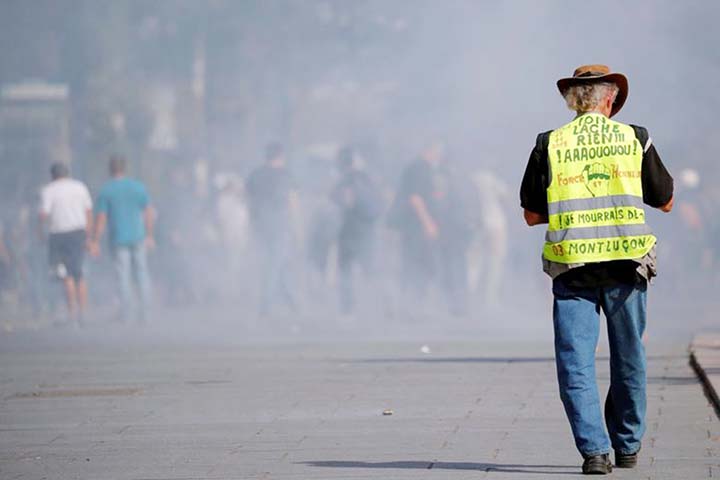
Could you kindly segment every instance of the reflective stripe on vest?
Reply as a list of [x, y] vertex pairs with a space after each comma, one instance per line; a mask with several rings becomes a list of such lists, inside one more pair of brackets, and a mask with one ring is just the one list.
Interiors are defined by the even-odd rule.
[[641, 173], [643, 150], [631, 127], [612, 120], [598, 113], [590, 113], [578, 117], [570, 123], [551, 133], [548, 146], [548, 158], [551, 181], [547, 190], [549, 221], [543, 254], [546, 259], [560, 263], [584, 263], [641, 258], [650, 251], [656, 241], [645, 221], [642, 197]]

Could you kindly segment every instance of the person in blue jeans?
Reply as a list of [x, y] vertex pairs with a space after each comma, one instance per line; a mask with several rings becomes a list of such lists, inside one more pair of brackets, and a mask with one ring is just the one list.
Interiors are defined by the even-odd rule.
[[[646, 356], [642, 339], [646, 324], [647, 284], [656, 273], [655, 238], [645, 223], [644, 204], [670, 213], [673, 205], [673, 180], [663, 164], [645, 128], [610, 120], [624, 104], [628, 91], [627, 78], [603, 65], [588, 65], [577, 68], [572, 77], [559, 80], [557, 85], [569, 108], [576, 113], [575, 119], [563, 127], [538, 135], [523, 178], [520, 195], [527, 225], [549, 224], [543, 254], [543, 269], [553, 280], [553, 315], [555, 356], [560, 395], [577, 447], [583, 458], [582, 473], [587, 474], [606, 474], [613, 471], [609, 456], [611, 446], [615, 452], [615, 467], [631, 468], [636, 465], [645, 428], [646, 399]], [[602, 406], [596, 382], [595, 355], [599, 334], [601, 310], [606, 317], [610, 356], [610, 389]]]
[[[126, 321], [135, 310], [138, 320], [145, 321], [150, 300], [150, 278], [147, 265], [146, 251], [155, 247], [153, 232], [154, 214], [146, 187], [139, 181], [126, 176], [127, 163], [124, 157], [115, 155], [110, 158], [109, 166], [111, 178], [102, 188], [97, 199], [95, 210], [96, 216], [92, 253], [97, 256], [99, 252], [99, 242], [105, 230], [108, 230], [109, 243], [118, 284], [118, 291], [121, 303], [120, 319]], [[134, 302], [133, 283], [136, 288], [139, 302]]]

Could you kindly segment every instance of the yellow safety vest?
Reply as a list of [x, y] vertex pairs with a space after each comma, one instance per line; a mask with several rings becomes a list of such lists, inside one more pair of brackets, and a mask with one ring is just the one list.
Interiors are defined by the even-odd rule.
[[643, 206], [641, 172], [643, 149], [632, 127], [612, 120], [599, 113], [589, 113], [580, 116], [568, 124], [550, 133], [548, 147], [550, 184], [547, 190], [549, 221], [543, 253], [544, 259], [564, 264], [587, 263], [640, 258], [647, 254], [655, 244], [656, 239], [646, 224]]

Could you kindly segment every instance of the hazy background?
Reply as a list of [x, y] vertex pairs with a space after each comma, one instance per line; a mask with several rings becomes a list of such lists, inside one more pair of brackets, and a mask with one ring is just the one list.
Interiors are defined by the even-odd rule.
[[[659, 238], [660, 275], [650, 293], [650, 334], [680, 338], [716, 324], [718, 251], [717, 114], [720, 109], [717, 81], [720, 76], [720, 4], [712, 1], [423, 1], [219, 0], [197, 1], [44, 1], [0, 0], [0, 5], [0, 211], [7, 252], [0, 310], [7, 344], [35, 329], [46, 331], [53, 320], [53, 285], [44, 286], [39, 314], [28, 306], [29, 277], [18, 270], [23, 259], [45, 259], [44, 246], [33, 245], [28, 233], [35, 218], [37, 188], [49, 180], [47, 168], [52, 161], [70, 161], [74, 176], [86, 182], [95, 195], [106, 178], [107, 155], [117, 151], [129, 157], [132, 175], [146, 182], [158, 211], [158, 248], [150, 260], [157, 301], [156, 317], [148, 328], [157, 340], [331, 339], [548, 337], [551, 333], [549, 281], [540, 269], [543, 228], [528, 229], [522, 221], [517, 191], [536, 133], [562, 125], [571, 118], [554, 84], [580, 64], [604, 63], [629, 76], [629, 98], [617, 120], [647, 127], [663, 160], [676, 180], [676, 209], [671, 216], [650, 213], [648, 217]], [[314, 223], [336, 178], [334, 157], [340, 145], [354, 144], [390, 204], [402, 168], [433, 140], [444, 140], [448, 157], [460, 178], [483, 170], [506, 195], [500, 199], [508, 239], [501, 286], [491, 307], [482, 297], [482, 283], [469, 296], [468, 314], [458, 319], [447, 314], [437, 293], [421, 314], [409, 308], [396, 275], [399, 242], [382, 219], [378, 225], [382, 267], [373, 281], [358, 283], [366, 291], [357, 314], [347, 322], [337, 313], [332, 251], [326, 272], [314, 272], [307, 260]], [[263, 269], [255, 260], [254, 249], [224, 244], [216, 200], [228, 181], [240, 180], [262, 162], [264, 145], [273, 139], [283, 143], [298, 186], [306, 235], [295, 246], [293, 274], [300, 310], [256, 320], [257, 280]], [[107, 257], [87, 262], [93, 311], [87, 330], [101, 338], [115, 300]], [[164, 294], [180, 260], [191, 292], [179, 305]], [[182, 259], [167, 254], [174, 234], [184, 241]], [[163, 229], [164, 219], [180, 216], [184, 230]], [[480, 205], [469, 202], [465, 209], [482, 211]], [[180, 188], [183, 202], [172, 201]]]

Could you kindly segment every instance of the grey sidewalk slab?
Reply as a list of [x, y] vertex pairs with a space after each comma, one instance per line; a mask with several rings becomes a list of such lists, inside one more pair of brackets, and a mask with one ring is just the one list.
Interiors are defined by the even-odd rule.
[[[421, 353], [419, 344], [361, 343], [283, 346], [155, 349], [135, 348], [108, 350], [0, 353], [0, 479], [141, 479], [164, 480], [215, 479], [489, 479], [578, 478], [580, 462], [558, 397], [551, 344], [487, 343], [432, 344], [432, 354]], [[688, 363], [687, 345], [649, 345], [648, 428], [638, 469], [612, 473], [616, 478], [697, 479], [720, 475], [720, 425]], [[601, 392], [608, 388], [607, 358], [599, 353], [598, 374]], [[393, 409], [393, 415], [382, 416], [384, 409]]]

